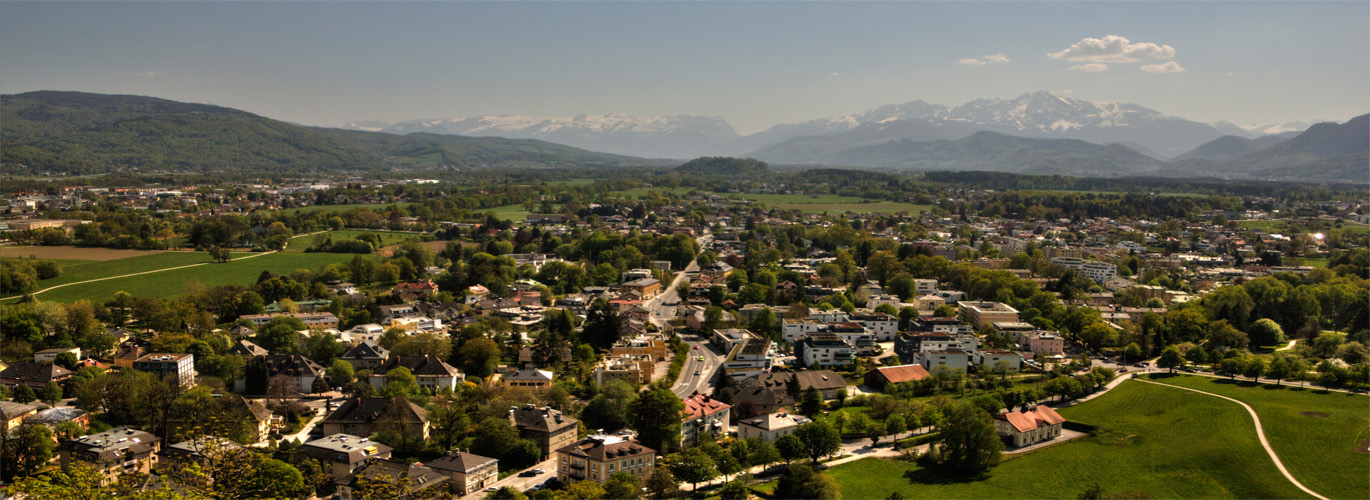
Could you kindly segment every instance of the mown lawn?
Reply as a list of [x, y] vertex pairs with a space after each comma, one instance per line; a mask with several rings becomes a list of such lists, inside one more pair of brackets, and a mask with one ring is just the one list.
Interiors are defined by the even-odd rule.
[[1196, 389], [1237, 399], [1250, 405], [1257, 413], [1272, 447], [1290, 472], [1310, 489], [1330, 498], [1370, 498], [1370, 455], [1357, 451], [1365, 449], [1364, 442], [1370, 438], [1370, 397], [1284, 385], [1280, 386], [1189, 375], [1158, 375], [1150, 377], [1158, 382]]
[[[185, 292], [187, 284], [194, 280], [207, 287], [235, 284], [249, 285], [256, 282], [262, 271], [285, 273], [300, 269], [316, 270], [323, 265], [350, 261], [355, 255], [347, 254], [280, 252], [242, 260], [238, 258], [254, 254], [234, 254], [234, 260], [222, 264], [214, 263], [206, 265], [68, 286], [41, 294], [36, 297], [46, 301], [71, 302], [78, 300], [105, 301], [118, 291], [124, 291], [135, 296], [175, 297]], [[206, 252], [186, 253], [199, 256], [199, 260], [185, 264], [211, 262]], [[103, 276], [116, 276], [140, 271], [108, 272]], [[170, 265], [161, 265], [141, 270], [148, 270], [174, 266]], [[110, 261], [102, 264], [107, 265], [121, 261]]]
[[[335, 242], [352, 239], [364, 234], [377, 234], [381, 237], [382, 247], [400, 243], [412, 238], [421, 238], [422, 235], [411, 233], [379, 231], [363, 230], [349, 230], [328, 231], [319, 235], [326, 235], [332, 238]], [[287, 245], [286, 251], [295, 252], [303, 252], [312, 245], [316, 235], [294, 237]]]
[[211, 262], [212, 260], [206, 252], [175, 251], [159, 253], [106, 261], [93, 261], [63, 267], [61, 276], [46, 280], [40, 280], [37, 284], [38, 290], [62, 284], [147, 271], [192, 264]]
[[530, 212], [524, 208], [523, 204], [512, 204], [479, 210], [480, 213], [489, 212], [494, 212], [496, 217], [503, 220], [520, 221], [524, 219]]
[[1250, 418], [1241, 407], [1209, 396], [1128, 381], [1101, 397], [1060, 411], [1065, 418], [1100, 426], [1098, 434], [1006, 460], [983, 477], [971, 479], [956, 478], [938, 470], [922, 468], [913, 463], [871, 458], [836, 466], [828, 470], [840, 487], [843, 499], [885, 498], [895, 491], [907, 498], [1073, 498], [1096, 481], [1106, 494], [1132, 498], [1309, 498], [1281, 475], [1258, 443]]

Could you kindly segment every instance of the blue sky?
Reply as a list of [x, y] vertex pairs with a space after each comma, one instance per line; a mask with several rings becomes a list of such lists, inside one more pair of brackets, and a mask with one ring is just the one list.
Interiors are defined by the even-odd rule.
[[[1343, 120], [1370, 111], [1370, 2], [979, 2], [787, 3], [783, 2], [633, 3], [298, 2], [72, 3], [2, 1], [0, 5], [0, 92], [13, 93], [45, 89], [136, 94], [229, 106], [280, 119], [315, 125], [334, 125], [353, 120], [398, 120], [490, 114], [574, 115], [581, 113], [720, 115], [745, 134], [776, 124], [860, 112], [872, 107], [915, 100], [954, 105], [978, 98], [1007, 98], [1045, 89], [1078, 98], [1132, 102], [1190, 119], [1255, 125], [1314, 119]], [[1087, 51], [1088, 39], [1113, 40], [1117, 53]]]

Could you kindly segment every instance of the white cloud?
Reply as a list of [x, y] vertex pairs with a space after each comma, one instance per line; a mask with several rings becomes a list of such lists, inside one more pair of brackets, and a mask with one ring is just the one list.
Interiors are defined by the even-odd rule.
[[996, 53], [977, 58], [962, 58], [958, 60], [958, 63], [964, 65], [982, 65], [1002, 63], [1007, 63], [1012, 61], [1002, 53]]
[[1174, 61], [1169, 61], [1162, 64], [1144, 65], [1140, 67], [1141, 70], [1148, 73], [1175, 73], [1187, 71], [1186, 69]]
[[1094, 63], [1083, 64], [1072, 66], [1067, 69], [1085, 72], [1100, 72], [1108, 70], [1108, 66], [1104, 64]]
[[1047, 54], [1051, 58], [1073, 62], [1096, 63], [1127, 63], [1153, 59], [1167, 59], [1175, 57], [1175, 50], [1172, 46], [1141, 42], [1135, 43], [1122, 36], [1110, 35], [1101, 38], [1085, 38], [1061, 51]]
[[1226, 71], [1225, 76], [1230, 77], [1236, 76], [1231, 72], [1227, 72]]
[[837, 77], [841, 76], [841, 74], [837, 72], [834, 72], [830, 73], [831, 78], [832, 77]]

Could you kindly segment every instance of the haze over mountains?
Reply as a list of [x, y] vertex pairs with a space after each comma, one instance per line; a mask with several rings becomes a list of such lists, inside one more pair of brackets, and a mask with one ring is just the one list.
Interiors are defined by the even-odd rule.
[[354, 125], [380, 131], [334, 129], [300, 126], [228, 108], [147, 97], [44, 91], [0, 96], [0, 153], [6, 172], [86, 174], [135, 169], [142, 171], [215, 171], [294, 172], [347, 169], [632, 167], [675, 166], [682, 162], [597, 152], [543, 140], [492, 136], [480, 137], [425, 132], [443, 125], [494, 135], [508, 129], [531, 131], [571, 143], [593, 142], [683, 152], [686, 144], [750, 148], [748, 141], [769, 142], [745, 155], [770, 163], [908, 171], [993, 171], [1043, 175], [1217, 177], [1322, 182], [1329, 181], [1366, 182], [1370, 166], [1370, 116], [1362, 115], [1344, 123], [1319, 123], [1300, 133], [1254, 137], [1225, 135], [1212, 126], [1172, 117], [1130, 104], [1081, 102], [1047, 93], [1029, 94], [1014, 100], [980, 100], [955, 108], [919, 102], [880, 107], [858, 115], [783, 125], [741, 138], [721, 119], [686, 117], [639, 119], [622, 115], [582, 116], [559, 121], [508, 117], [417, 123], [400, 126]]
[[415, 120], [389, 124], [378, 122], [350, 122], [341, 128], [404, 134], [412, 132], [539, 139], [599, 151], [648, 157], [687, 158], [720, 154], [753, 156], [774, 163], [821, 164], [834, 160], [829, 155], [847, 149], [903, 139], [922, 141], [942, 139], [957, 140], [983, 130], [1022, 137], [1083, 140], [1099, 144], [1123, 144], [1158, 159], [1167, 160], [1206, 142], [1226, 135], [1253, 138], [1272, 133], [1301, 131], [1309, 125], [1298, 122], [1245, 129], [1227, 122], [1205, 124], [1165, 114], [1136, 104], [1084, 101], [1048, 92], [1035, 92], [1012, 99], [979, 99], [954, 107], [917, 101], [882, 106], [856, 114], [775, 125], [766, 130], [742, 137], [723, 118], [683, 115], [640, 117], [617, 114], [559, 117], [501, 116]]

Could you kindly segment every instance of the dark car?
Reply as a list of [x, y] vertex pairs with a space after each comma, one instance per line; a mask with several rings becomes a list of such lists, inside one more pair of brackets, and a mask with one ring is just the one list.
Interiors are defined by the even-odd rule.
[[538, 472], [535, 470], [526, 470], [524, 471], [519, 473], [519, 477], [533, 477], [538, 475]]
[[1133, 365], [1135, 367], [1144, 368], [1148, 367], [1148, 364], [1146, 363], [1137, 363]]

